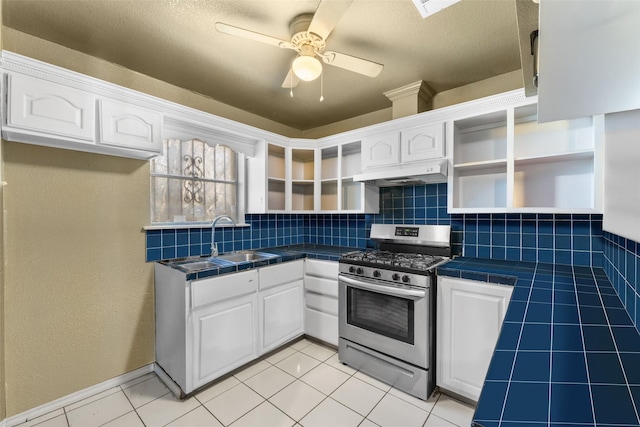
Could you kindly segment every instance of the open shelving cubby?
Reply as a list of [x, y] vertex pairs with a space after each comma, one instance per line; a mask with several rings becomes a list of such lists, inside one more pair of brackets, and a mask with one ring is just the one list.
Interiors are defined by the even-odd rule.
[[314, 185], [315, 181], [314, 170], [314, 164], [315, 149], [307, 149], [293, 148], [291, 151], [291, 180], [292, 186], [291, 195], [291, 209], [294, 211], [310, 211], [314, 210]]
[[339, 168], [339, 146], [333, 146], [321, 150], [321, 184], [320, 209], [324, 211], [333, 211], [338, 210], [338, 190]]
[[453, 121], [453, 172], [449, 181], [451, 185], [449, 206], [450, 212], [524, 212], [585, 213], [598, 212], [601, 201], [601, 194], [597, 183], [601, 174], [601, 149], [602, 117], [597, 116], [543, 123], [537, 123], [537, 105], [534, 100], [522, 100], [501, 110]]
[[504, 110], [454, 121], [454, 175], [452, 208], [506, 208], [507, 204], [507, 112]]
[[593, 129], [593, 117], [588, 117], [538, 124], [537, 119], [537, 104], [531, 104], [514, 108], [514, 169], [513, 208], [520, 209], [545, 208], [564, 210], [590, 210], [595, 208], [594, 191], [594, 173], [595, 139]]
[[342, 210], [348, 211], [352, 210], [357, 211], [362, 209], [362, 205], [363, 193], [365, 184], [353, 180], [353, 176], [361, 172], [361, 155], [362, 149], [360, 141], [342, 145], [341, 168], [341, 174]]
[[286, 192], [285, 187], [286, 178], [285, 155], [285, 148], [278, 145], [268, 144], [268, 209], [271, 210], [285, 210], [285, 196]]

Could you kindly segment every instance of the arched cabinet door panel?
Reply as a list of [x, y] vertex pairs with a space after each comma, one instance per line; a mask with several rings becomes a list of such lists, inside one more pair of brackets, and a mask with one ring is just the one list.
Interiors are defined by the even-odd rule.
[[38, 79], [30, 76], [15, 73], [8, 76], [8, 104], [6, 124], [9, 128], [16, 128], [34, 134], [41, 134], [84, 143], [92, 143], [95, 138], [95, 97], [90, 94], [67, 86]]
[[162, 149], [161, 129], [162, 125], [162, 114], [139, 107], [110, 99], [100, 99], [100, 120], [99, 143], [105, 145], [137, 149], [160, 153]]

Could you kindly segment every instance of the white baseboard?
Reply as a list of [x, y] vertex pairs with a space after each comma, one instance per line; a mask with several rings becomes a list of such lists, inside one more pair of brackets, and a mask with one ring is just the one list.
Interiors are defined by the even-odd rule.
[[5, 419], [0, 422], [0, 427], [12, 427], [59, 409], [86, 398], [123, 384], [136, 378], [155, 371], [155, 362], [122, 375], [68, 395]]

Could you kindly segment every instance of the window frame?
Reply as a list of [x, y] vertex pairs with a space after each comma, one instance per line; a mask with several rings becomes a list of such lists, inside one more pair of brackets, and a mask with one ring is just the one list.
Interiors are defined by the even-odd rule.
[[[166, 156], [165, 147], [168, 145], [164, 142], [169, 140], [190, 141], [198, 141], [211, 147], [220, 146], [224, 146], [235, 153], [236, 181], [230, 180], [200, 177], [183, 174], [174, 174], [154, 172], [150, 161], [150, 190], [149, 194], [150, 200], [150, 228], [200, 227], [204, 225], [210, 225], [214, 218], [201, 221], [195, 220], [173, 221], [154, 221], [154, 178], [158, 177], [162, 178], [173, 179], [182, 181], [181, 186], [188, 181], [194, 181], [214, 184], [218, 183], [235, 185], [235, 215], [231, 215], [227, 212], [221, 213], [230, 215], [236, 223], [236, 226], [245, 226], [246, 202], [246, 156], [231, 145], [227, 145], [222, 142], [211, 143], [204, 138], [194, 137], [177, 137], [165, 137], [163, 141], [163, 151], [162, 156]], [[216, 224], [217, 227], [229, 226], [231, 224], [225, 223]], [[206, 193], [203, 197], [206, 204]]]

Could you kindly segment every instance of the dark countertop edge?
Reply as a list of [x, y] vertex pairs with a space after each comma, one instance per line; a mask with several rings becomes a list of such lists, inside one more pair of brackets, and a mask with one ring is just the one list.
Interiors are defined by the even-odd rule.
[[[254, 251], [272, 254], [277, 256], [265, 260], [244, 262], [233, 265], [213, 267], [198, 271], [186, 272], [177, 268], [176, 270], [184, 273], [186, 280], [197, 280], [266, 266], [306, 258], [334, 261], [338, 261], [343, 253], [354, 251], [363, 250], [359, 248], [311, 244], [300, 244], [256, 249]], [[155, 261], [161, 264], [171, 267], [174, 263], [191, 259], [194, 261], [211, 258], [208, 256]]]

